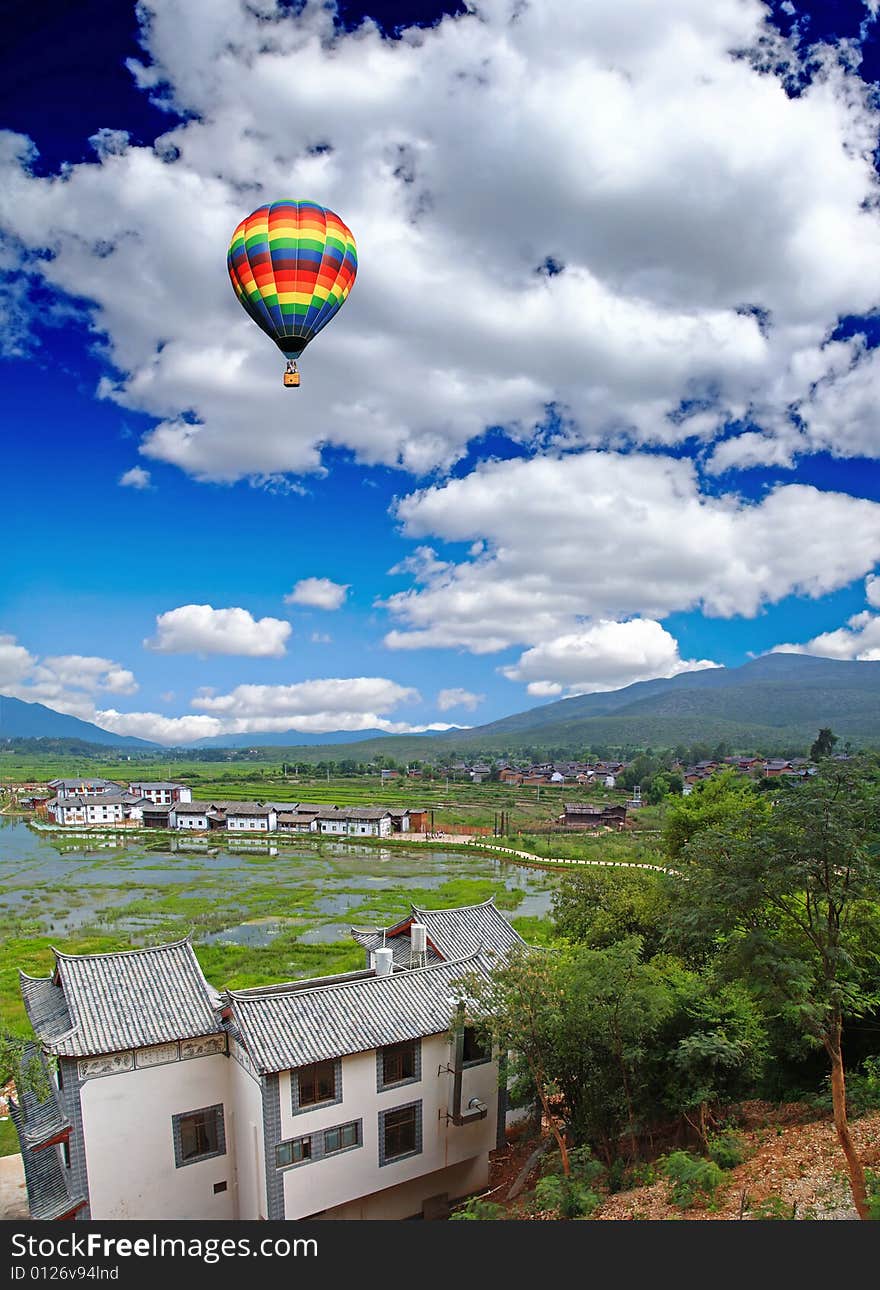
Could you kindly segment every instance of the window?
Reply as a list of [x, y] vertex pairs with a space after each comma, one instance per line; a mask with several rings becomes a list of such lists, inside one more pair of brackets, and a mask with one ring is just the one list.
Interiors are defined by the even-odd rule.
[[420, 1079], [420, 1045], [417, 1039], [383, 1047], [378, 1054], [378, 1090], [408, 1082], [414, 1082]]
[[477, 1064], [491, 1060], [491, 1043], [488, 1037], [479, 1033], [474, 1026], [465, 1026], [464, 1033], [463, 1053], [462, 1057], [463, 1065]]
[[333, 1059], [301, 1068], [296, 1074], [295, 1091], [297, 1101], [296, 1110], [303, 1109], [324, 1103], [342, 1100], [337, 1090], [337, 1064]]
[[333, 1153], [360, 1146], [360, 1121], [356, 1121], [336, 1127], [324, 1131], [324, 1155], [329, 1155]]
[[421, 1120], [422, 1116], [422, 1105], [420, 1101], [379, 1113], [379, 1130], [380, 1166], [417, 1154], [422, 1150]]
[[222, 1104], [175, 1116], [172, 1121], [176, 1168], [202, 1160], [225, 1154], [226, 1146]]
[[310, 1135], [281, 1143], [276, 1146], [276, 1167], [282, 1168], [310, 1160], [312, 1156], [312, 1140]]

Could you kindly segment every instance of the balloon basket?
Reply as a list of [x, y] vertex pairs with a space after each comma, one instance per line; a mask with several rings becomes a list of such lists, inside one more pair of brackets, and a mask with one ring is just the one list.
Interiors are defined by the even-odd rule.
[[283, 383], [285, 387], [298, 387], [300, 384], [300, 376], [298, 372], [285, 372], [283, 375]]

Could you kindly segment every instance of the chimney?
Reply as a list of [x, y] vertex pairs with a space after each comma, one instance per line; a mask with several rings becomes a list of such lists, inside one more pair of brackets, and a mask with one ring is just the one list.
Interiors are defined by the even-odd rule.
[[375, 972], [377, 976], [382, 975], [390, 975], [393, 971], [393, 952], [391, 948], [383, 947], [374, 951]]

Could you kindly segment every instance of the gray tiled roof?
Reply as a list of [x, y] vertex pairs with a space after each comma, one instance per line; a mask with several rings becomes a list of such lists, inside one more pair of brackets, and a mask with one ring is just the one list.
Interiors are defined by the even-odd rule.
[[[408, 931], [404, 934], [392, 935], [381, 929], [356, 928], [352, 927], [351, 932], [352, 938], [368, 952], [384, 947], [392, 950], [394, 968], [407, 968], [411, 967], [411, 942]], [[445, 961], [429, 944], [427, 949], [426, 963]]]
[[351, 927], [351, 936], [367, 950], [374, 950], [384, 944], [393, 951], [395, 966], [408, 966], [410, 953], [409, 927], [412, 921], [423, 923], [427, 929], [429, 960], [432, 947], [446, 960], [463, 958], [484, 948], [501, 955], [526, 944], [494, 905], [494, 897], [481, 904], [442, 910], [426, 910], [411, 906], [410, 916], [385, 929]]
[[35, 1032], [48, 1045], [70, 1032], [74, 1025], [67, 1003], [64, 991], [53, 977], [43, 978], [33, 978], [20, 971], [20, 986], [28, 1017]]
[[164, 781], [151, 782], [134, 780], [129, 787], [136, 787], [143, 790], [169, 790], [186, 786], [176, 782]]
[[54, 1147], [34, 1148], [26, 1144], [22, 1112], [14, 1101], [10, 1099], [10, 1112], [20, 1139], [30, 1215], [36, 1220], [55, 1220], [71, 1214], [83, 1206], [87, 1200], [84, 1195], [70, 1193], [67, 1177]]
[[493, 898], [481, 904], [444, 910], [426, 910], [411, 906], [415, 920], [426, 925], [428, 941], [447, 959], [462, 958], [482, 948], [502, 955], [526, 944], [495, 906]]
[[58, 979], [70, 1021], [67, 1031], [59, 1030], [63, 1013], [56, 996], [49, 994], [52, 979], [21, 976], [22, 993], [34, 1029], [50, 1052], [70, 1057], [102, 1054], [216, 1032], [220, 1027], [217, 1011], [220, 995], [206, 982], [188, 939], [148, 949], [89, 955], [67, 955], [55, 949], [56, 963], [54, 978]]
[[382, 807], [329, 807], [321, 809], [317, 818], [329, 820], [337, 819], [356, 820], [360, 819], [369, 820], [378, 820], [390, 814], [389, 809]]
[[61, 787], [65, 789], [77, 789], [88, 786], [102, 786], [111, 785], [116, 788], [122, 789], [123, 785], [115, 781], [111, 781], [101, 778], [74, 778], [72, 779], [54, 779], [49, 782], [49, 787], [54, 788]]
[[467, 959], [378, 976], [373, 973], [358, 973], [335, 983], [277, 991], [228, 991], [232, 1017], [257, 1068], [265, 1072], [280, 1071], [446, 1031], [452, 1020], [456, 990], [454, 984], [468, 971], [488, 972], [490, 963], [476, 953]]
[[[22, 1147], [41, 1147], [72, 1127], [60, 1104], [56, 1088], [41, 1050], [36, 1044], [28, 1043], [24, 1047], [19, 1069], [21, 1077], [16, 1077], [16, 1098], [20, 1114], [16, 1127]], [[42, 1100], [34, 1089], [29, 1086], [28, 1073], [35, 1063], [39, 1066], [46, 1084], [46, 1092]]]

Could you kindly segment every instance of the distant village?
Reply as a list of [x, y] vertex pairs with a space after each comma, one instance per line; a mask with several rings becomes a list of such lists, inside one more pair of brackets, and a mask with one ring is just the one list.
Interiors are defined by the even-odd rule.
[[193, 800], [189, 786], [169, 781], [121, 783], [100, 778], [54, 779], [48, 785], [55, 795], [44, 799], [38, 794], [20, 799], [20, 804], [62, 827], [103, 826], [155, 828], [165, 830], [209, 832], [219, 830], [240, 834], [288, 832], [363, 837], [387, 837], [394, 833], [420, 832], [426, 830], [428, 813], [421, 809], [374, 806], [359, 807], [293, 802], [232, 801], [223, 799]]
[[[624, 786], [621, 782], [634, 762], [608, 760], [591, 763], [576, 761], [556, 761], [517, 767], [504, 760], [495, 764], [455, 762], [451, 770], [475, 783], [480, 783], [493, 778], [512, 786], [561, 786], [574, 784], [612, 789]], [[683, 795], [688, 795], [696, 784], [725, 769], [731, 769], [755, 778], [782, 776], [801, 776], [814, 773], [814, 765], [808, 758], [796, 757], [789, 759], [758, 756], [726, 756], [715, 759], [701, 760], [689, 765], [676, 761], [670, 762], [669, 773], [681, 775]]]
[[[429, 832], [430, 811], [423, 807], [378, 805], [350, 806], [322, 803], [211, 799], [193, 800], [191, 787], [174, 781], [132, 781], [127, 784], [101, 778], [57, 778], [44, 785], [19, 786], [17, 805], [60, 827], [96, 826], [239, 834], [293, 833], [365, 838]], [[450, 769], [456, 777], [477, 784], [489, 781], [511, 787], [572, 788], [627, 791], [626, 801], [598, 804], [594, 801], [561, 803], [558, 826], [573, 829], [624, 828], [628, 808], [635, 811], [645, 803], [640, 785], [632, 782], [637, 761], [558, 761], [516, 766], [508, 762], [455, 762]], [[816, 767], [806, 758], [775, 758], [730, 756], [683, 765], [673, 761], [665, 773], [672, 782], [672, 789], [687, 797], [699, 783], [726, 769], [754, 778], [813, 775]], [[382, 782], [421, 778], [420, 770], [397, 771], [382, 770]]]

